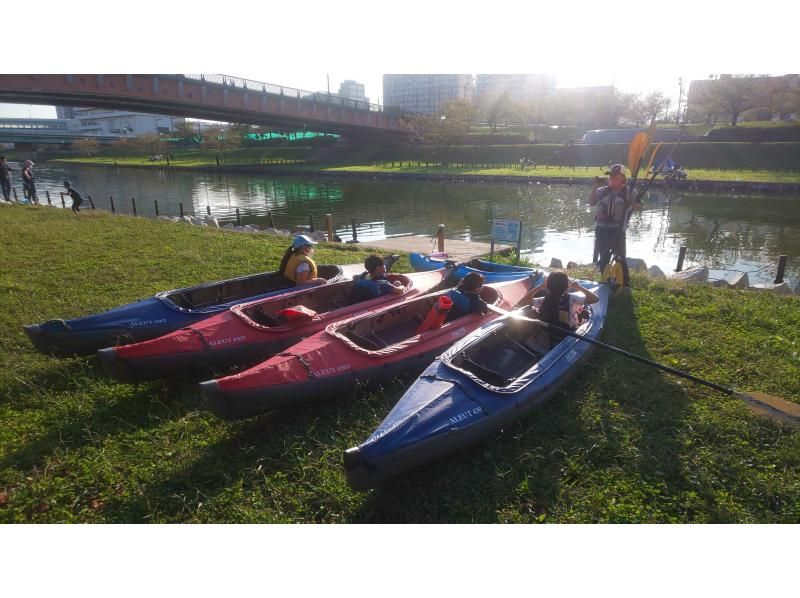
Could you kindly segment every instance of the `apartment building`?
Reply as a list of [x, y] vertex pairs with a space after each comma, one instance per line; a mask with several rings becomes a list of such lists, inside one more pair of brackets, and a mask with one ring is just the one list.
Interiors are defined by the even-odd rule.
[[405, 111], [427, 114], [435, 114], [441, 112], [444, 103], [452, 101], [472, 101], [474, 94], [474, 82], [472, 74], [383, 74], [383, 103], [385, 107], [395, 107]]

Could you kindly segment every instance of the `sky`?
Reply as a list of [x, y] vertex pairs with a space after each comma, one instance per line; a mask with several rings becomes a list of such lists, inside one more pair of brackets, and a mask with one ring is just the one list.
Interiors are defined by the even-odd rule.
[[[49, 73], [139, 73], [143, 72], [220, 73], [314, 91], [326, 91], [328, 76], [333, 93], [346, 78], [364, 83], [370, 101], [382, 103], [382, 73], [555, 73], [559, 87], [613, 84], [624, 91], [645, 92], [660, 90], [677, 100], [679, 76], [686, 82], [716, 73], [783, 73], [800, 71], [793, 42], [800, 11], [796, 2], [787, 7], [775, 0], [765, 0], [740, 11], [728, 4], [723, 11], [716, 4], [674, 0], [662, 8], [628, 0], [618, 0], [606, 8], [593, 1], [579, 0], [554, 6], [532, 3], [491, 7], [450, 2], [405, 0], [402, 5], [346, 0], [334, 3], [306, 0], [296, 8], [243, 0], [231, 11], [221, 14], [215, 2], [196, 0], [191, 13], [156, 0], [140, 0], [137, 11], [126, 14], [124, 20], [110, 18], [101, 2], [78, 0], [68, 5], [47, 0], [38, 6], [34, 45], [28, 33], [20, 28], [8, 28], [3, 35], [12, 39], [6, 47], [25, 47], [24, 58], [4, 61], [2, 72]], [[56, 117], [53, 107], [0, 104], [0, 117]], [[64, 37], [64, 19], [81, 10], [81, 21], [72, 27], [68, 42]]]

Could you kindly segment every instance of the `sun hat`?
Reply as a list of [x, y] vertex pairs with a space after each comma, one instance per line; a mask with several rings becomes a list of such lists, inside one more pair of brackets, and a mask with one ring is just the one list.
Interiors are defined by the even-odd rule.
[[306, 235], [302, 234], [295, 236], [292, 242], [292, 248], [295, 250], [307, 245], [313, 245], [318, 244], [311, 239], [311, 238]]
[[625, 176], [625, 167], [621, 164], [615, 164], [610, 167], [610, 169], [604, 173], [607, 175], [617, 175], [622, 174], [620, 175]]

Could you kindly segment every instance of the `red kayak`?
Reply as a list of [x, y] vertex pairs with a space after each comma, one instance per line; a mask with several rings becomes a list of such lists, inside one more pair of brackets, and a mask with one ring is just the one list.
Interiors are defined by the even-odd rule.
[[[448, 291], [440, 291], [405, 301], [331, 324], [325, 329], [303, 340], [281, 353], [249, 369], [233, 375], [201, 383], [201, 390], [210, 409], [220, 417], [231, 419], [249, 417], [276, 407], [344, 395], [353, 390], [359, 381], [373, 383], [406, 373], [418, 373], [455, 341], [497, 317], [493, 310], [485, 314], [469, 314], [420, 332], [430, 323], [429, 314], [443, 303], [438, 300]], [[483, 286], [481, 299], [504, 309], [511, 309], [542, 276]]]
[[425, 273], [388, 274], [387, 279], [401, 283], [406, 288], [402, 294], [392, 294], [353, 304], [348, 303], [354, 279], [318, 286], [301, 287], [292, 292], [239, 305], [192, 325], [152, 340], [126, 345], [105, 348], [98, 351], [98, 356], [110, 376], [125, 382], [149, 380], [182, 373], [192, 369], [213, 367], [222, 368], [237, 365], [248, 366], [261, 361], [274, 354], [323, 329], [326, 325], [353, 315], [424, 294], [443, 281], [452, 270], [442, 269]]

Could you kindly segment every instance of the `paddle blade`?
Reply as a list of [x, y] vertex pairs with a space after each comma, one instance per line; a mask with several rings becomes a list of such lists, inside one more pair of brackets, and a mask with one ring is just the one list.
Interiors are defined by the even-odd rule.
[[740, 391], [732, 393], [735, 397], [745, 401], [749, 409], [754, 412], [796, 427], [800, 427], [800, 404], [791, 402], [779, 397], [758, 392], [743, 392]]
[[660, 141], [653, 149], [646, 166], [645, 171], [646, 173], [649, 172], [653, 164], [656, 155], [658, 151], [662, 144]]
[[655, 119], [651, 119], [649, 129], [647, 135], [647, 144], [646, 146], [654, 142], [656, 136], [656, 132], [657, 128]]
[[647, 134], [643, 132], [638, 132], [629, 144], [628, 157], [628, 167], [631, 178], [635, 178], [640, 164], [642, 156], [647, 146]]

